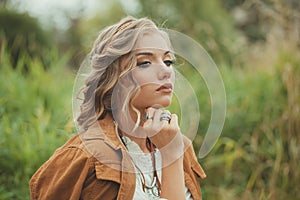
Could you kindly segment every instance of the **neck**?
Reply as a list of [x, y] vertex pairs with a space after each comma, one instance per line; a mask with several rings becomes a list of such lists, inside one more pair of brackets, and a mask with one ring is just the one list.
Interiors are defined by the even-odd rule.
[[134, 135], [128, 134], [123, 132], [122, 134], [127, 137], [131, 139], [130, 140], [134, 141], [141, 149], [144, 153], [150, 153], [149, 149], [147, 147], [146, 142], [146, 138], [139, 138], [132, 136]]
[[[122, 131], [122, 135], [123, 135], [129, 138], [137, 144], [138, 144], [141, 149], [144, 153], [148, 153], [150, 152], [148, 148], [147, 147], [146, 142], [146, 138], [144, 137], [140, 137], [142, 136], [138, 134], [140, 133], [134, 132], [129, 134]], [[130, 114], [132, 119], [136, 122], [137, 122], [137, 113], [132, 110], [131, 109]], [[142, 117], [144, 115], [145, 111], [143, 110], [139, 110], [141, 116], [139, 126], [143, 126], [143, 122]]]

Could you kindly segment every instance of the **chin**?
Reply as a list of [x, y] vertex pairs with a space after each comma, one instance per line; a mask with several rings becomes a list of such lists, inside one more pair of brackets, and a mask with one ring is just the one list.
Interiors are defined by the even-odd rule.
[[157, 109], [162, 108], [168, 107], [171, 103], [171, 102], [169, 99], [168, 101], [164, 101], [155, 103], [151, 105], [151, 107], [155, 108], [159, 108]]

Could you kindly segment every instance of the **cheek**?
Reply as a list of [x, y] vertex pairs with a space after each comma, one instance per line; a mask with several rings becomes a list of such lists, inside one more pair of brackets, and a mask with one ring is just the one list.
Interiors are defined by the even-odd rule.
[[136, 98], [135, 96], [135, 101], [137, 104], [141, 104], [142, 105], [148, 102], [152, 99], [153, 99], [153, 89], [148, 85], [144, 85], [139, 88], [139, 93], [138, 91]]
[[154, 85], [147, 84], [145, 84], [141, 86], [140, 89], [140, 93], [139, 93], [140, 95], [138, 96], [152, 96], [155, 89], [156, 88], [152, 86]]
[[137, 108], [143, 108], [148, 106], [150, 105], [148, 105], [151, 99], [153, 99], [153, 92], [151, 92], [148, 86], [142, 86], [142, 88], [141, 86], [137, 95], [136, 95], [133, 101], [133, 105]]
[[147, 86], [147, 85], [155, 83], [155, 73], [153, 73], [153, 70], [145, 70], [141, 71], [137, 71], [133, 73], [133, 76], [135, 80], [140, 87]]

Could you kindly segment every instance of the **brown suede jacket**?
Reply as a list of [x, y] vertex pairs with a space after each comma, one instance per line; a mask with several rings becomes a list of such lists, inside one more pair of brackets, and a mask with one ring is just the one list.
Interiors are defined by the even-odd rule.
[[[107, 117], [92, 126], [86, 131], [75, 135], [61, 147], [57, 149], [50, 159], [44, 163], [32, 177], [30, 181], [30, 196], [32, 200], [41, 199], [65, 200], [85, 199], [90, 200], [94, 199], [109, 200], [113, 199], [124, 200], [131, 200], [134, 194], [136, 179], [133, 165], [127, 152], [124, 146], [117, 135], [113, 121], [111, 117]], [[184, 170], [185, 184], [191, 193], [194, 200], [202, 200], [198, 177], [205, 178], [206, 176], [203, 170], [198, 162], [191, 142], [188, 138], [184, 137], [185, 150], [184, 157]]]

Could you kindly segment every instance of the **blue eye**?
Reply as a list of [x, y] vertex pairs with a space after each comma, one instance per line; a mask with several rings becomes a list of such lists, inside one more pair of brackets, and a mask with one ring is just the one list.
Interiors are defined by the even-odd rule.
[[165, 66], [170, 66], [176, 63], [175, 62], [174, 60], [166, 60], [163, 62], [167, 65]]
[[148, 61], [144, 61], [142, 62], [138, 62], [137, 65], [138, 67], [145, 68], [149, 66], [150, 66], [151, 63]]

